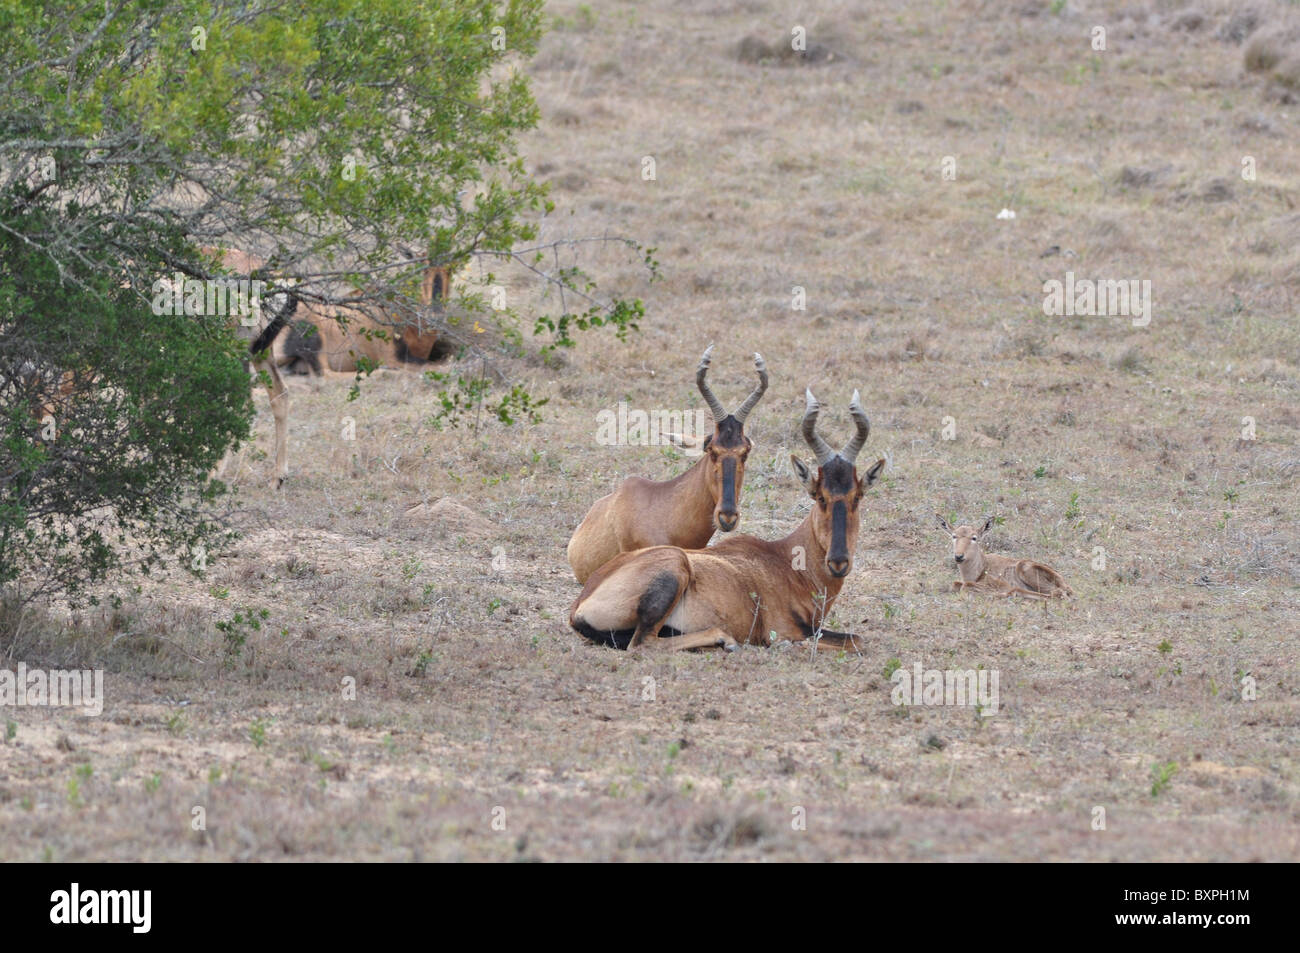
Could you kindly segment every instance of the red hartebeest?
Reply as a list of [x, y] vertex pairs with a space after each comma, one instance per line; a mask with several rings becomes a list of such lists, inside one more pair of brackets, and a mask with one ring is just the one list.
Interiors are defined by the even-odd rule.
[[[420, 366], [437, 358], [446, 345], [437, 328], [422, 317], [412, 321], [397, 322], [382, 314], [380, 320], [359, 308], [345, 304], [333, 305], [303, 304], [301, 321], [294, 322], [274, 355], [278, 363], [292, 374], [323, 375], [330, 372], [354, 373], [366, 363], [393, 368]], [[450, 269], [444, 266], [429, 264], [422, 275], [419, 306], [424, 314], [443, 307], [449, 285]]]
[[678, 477], [665, 483], [629, 476], [616, 491], [596, 501], [574, 533], [566, 551], [577, 582], [584, 584], [594, 571], [620, 553], [658, 545], [669, 545], [692, 549], [703, 547], [713, 535], [715, 526], [725, 533], [734, 530], [739, 520], [739, 506], [745, 463], [753, 444], [743, 431], [745, 420], [768, 386], [768, 373], [760, 353], [753, 356], [759, 384], [732, 415], [727, 413], [706, 382], [712, 346], [705, 350], [697, 369], [696, 384], [713, 416], [715, 431], [704, 439], [700, 461]]
[[[240, 322], [238, 332], [251, 338], [249, 360], [268, 390], [275, 427], [275, 466], [272, 485], [279, 489], [287, 477], [288, 392], [279, 370], [322, 373], [322, 354], [326, 368], [355, 371], [358, 353], [379, 364], [428, 359], [436, 339], [436, 331], [407, 324], [398, 332], [353, 309], [323, 307], [318, 310], [301, 303], [292, 290], [280, 294], [286, 301], [269, 319], [263, 314], [251, 329]], [[237, 275], [251, 275], [265, 266], [264, 260], [235, 249], [204, 248], [204, 252]], [[421, 304], [429, 308], [446, 293], [448, 269], [430, 264], [422, 277]], [[233, 451], [229, 449], [215, 470], [217, 476], [223, 474]], [[338, 353], [346, 354], [352, 363], [348, 367], [336, 366]], [[308, 314], [304, 320], [290, 321], [300, 307]], [[342, 314], [346, 329], [333, 315]]]
[[859, 478], [854, 463], [869, 434], [869, 422], [855, 390], [850, 407], [857, 433], [838, 454], [815, 431], [819, 406], [809, 390], [802, 429], [804, 438], [816, 454], [816, 474], [792, 454], [793, 467], [816, 504], [803, 522], [786, 538], [770, 542], [742, 534], [708, 549], [691, 550], [666, 545], [619, 555], [594, 573], [571, 608], [570, 623], [580, 634], [594, 642], [627, 649], [648, 646], [682, 649], [719, 647], [732, 649], [742, 642], [767, 646], [773, 639], [793, 641], [816, 640], [814, 644], [859, 650], [862, 637], [821, 628], [852, 566], [863, 492], [879, 476], [885, 462], [882, 457]]
[[980, 529], [967, 525], [952, 527], [942, 515], [935, 514], [939, 525], [951, 536], [954, 560], [958, 569], [960, 578], [952, 583], [955, 590], [985, 591], [1008, 597], [1018, 595], [1037, 599], [1058, 598], [1074, 595], [1060, 574], [1050, 567], [1034, 561], [986, 553], [980, 541], [990, 530], [994, 522], [994, 516], [988, 516]]

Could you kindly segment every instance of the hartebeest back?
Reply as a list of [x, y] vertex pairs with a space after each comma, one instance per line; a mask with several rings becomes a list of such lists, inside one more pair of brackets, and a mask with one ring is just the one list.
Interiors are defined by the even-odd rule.
[[421, 315], [414, 320], [399, 321], [382, 314], [381, 320], [357, 307], [346, 305], [303, 305], [302, 319], [293, 325], [276, 357], [289, 373], [319, 375], [331, 372], [354, 373], [367, 362], [374, 366], [416, 368], [434, 360], [445, 343], [437, 326], [426, 318], [431, 311], [441, 309], [449, 288], [450, 268], [429, 263], [422, 276], [420, 290]]
[[689, 550], [665, 545], [621, 555], [600, 568], [588, 581], [571, 609], [570, 623], [582, 636], [601, 644], [630, 649], [645, 645], [678, 649], [735, 647], [742, 642], [767, 646], [773, 638], [792, 641], [817, 640], [815, 644], [858, 649], [861, 637], [825, 629], [824, 622], [852, 566], [864, 489], [877, 479], [886, 462], [881, 458], [859, 477], [854, 463], [869, 434], [870, 424], [855, 390], [850, 407], [857, 433], [838, 454], [815, 432], [819, 406], [809, 390], [802, 433], [817, 457], [816, 473], [792, 455], [794, 469], [816, 504], [803, 522], [786, 538], [770, 542], [742, 534], [707, 549]]
[[697, 463], [674, 480], [657, 482], [637, 477], [627, 478], [616, 491], [596, 501], [574, 533], [566, 551], [577, 581], [584, 584], [594, 571], [620, 553], [658, 545], [669, 545], [692, 549], [706, 546], [716, 527], [725, 533], [736, 529], [745, 463], [753, 444], [743, 431], [746, 419], [768, 386], [768, 373], [760, 353], [753, 356], [759, 384], [732, 414], [728, 414], [707, 384], [706, 377], [711, 360], [712, 345], [704, 353], [697, 368], [696, 383], [714, 419], [714, 432], [703, 441], [703, 454]]
[[1057, 571], [1043, 564], [1026, 559], [1017, 559], [984, 552], [981, 540], [993, 526], [994, 516], [988, 516], [980, 529], [967, 525], [952, 527], [942, 515], [936, 514], [937, 522], [951, 536], [954, 560], [961, 577], [952, 584], [955, 590], [967, 589], [990, 592], [1008, 597], [1018, 595], [1039, 599], [1056, 598], [1073, 595], [1072, 591]]

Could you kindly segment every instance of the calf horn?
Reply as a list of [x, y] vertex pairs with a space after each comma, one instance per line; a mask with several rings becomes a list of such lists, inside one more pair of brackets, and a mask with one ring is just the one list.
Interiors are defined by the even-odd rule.
[[768, 385], [768, 376], [765, 363], [760, 353], [755, 352], [754, 359], [755, 368], [759, 376], [759, 383], [754, 390], [734, 413], [737, 422], [743, 424], [747, 417], [764, 393]]
[[855, 463], [857, 456], [867, 440], [870, 429], [869, 419], [860, 404], [859, 392], [855, 389], [849, 407], [850, 413], [856, 425], [856, 433], [845, 446], [841, 453], [845, 460], [851, 464]]
[[704, 352], [698, 367], [696, 378], [698, 388], [701, 393], [713, 416], [715, 422], [720, 422], [726, 415], [726, 411], [706, 383], [706, 376], [711, 360], [712, 344]]
[[824, 466], [835, 456], [835, 452], [815, 431], [816, 420], [820, 410], [819, 404], [810, 389], [806, 389], [806, 409], [802, 424], [802, 433], [806, 441], [815, 454], [818, 466]]

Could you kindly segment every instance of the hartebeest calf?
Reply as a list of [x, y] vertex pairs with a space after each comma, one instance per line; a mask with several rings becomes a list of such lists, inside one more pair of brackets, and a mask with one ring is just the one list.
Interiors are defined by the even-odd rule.
[[725, 533], [734, 530], [739, 520], [739, 505], [746, 459], [753, 445], [744, 432], [744, 422], [769, 385], [767, 370], [760, 353], [753, 356], [759, 384], [733, 413], [729, 415], [706, 383], [711, 357], [712, 345], [704, 353], [697, 368], [696, 383], [714, 419], [714, 432], [703, 440], [703, 454], [697, 463], [674, 480], [659, 482], [629, 476], [616, 491], [596, 501], [574, 533], [567, 547], [568, 558], [578, 583], [585, 583], [594, 571], [619, 554], [658, 545], [668, 545], [691, 549], [705, 546], [716, 528]]
[[993, 526], [994, 516], [988, 516], [979, 531], [970, 525], [961, 525], [953, 528], [942, 515], [936, 514], [939, 525], [951, 536], [954, 560], [958, 569], [960, 578], [952, 583], [955, 590], [967, 589], [990, 592], [1008, 597], [1019, 595], [1037, 599], [1057, 598], [1073, 595], [1072, 591], [1058, 572], [1043, 564], [1026, 559], [1018, 559], [986, 553], [980, 541]]
[[857, 434], [837, 454], [815, 431], [819, 405], [808, 390], [802, 435], [816, 454], [816, 474], [792, 454], [793, 467], [815, 503], [806, 519], [786, 538], [769, 542], [743, 534], [706, 549], [688, 550], [667, 545], [620, 555], [594, 573], [571, 608], [570, 623], [581, 635], [598, 643], [631, 650], [644, 645], [674, 649], [735, 648], [740, 642], [768, 646], [774, 638], [797, 642], [815, 638], [815, 645], [859, 649], [862, 637], [821, 628], [852, 566], [864, 490], [877, 479], [886, 462], [882, 457], [860, 478], [854, 463], [869, 434], [869, 422], [855, 390], [850, 407]]

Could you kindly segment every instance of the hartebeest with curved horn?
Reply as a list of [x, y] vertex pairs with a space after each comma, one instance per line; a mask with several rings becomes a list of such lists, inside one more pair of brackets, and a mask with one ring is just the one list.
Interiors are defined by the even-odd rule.
[[704, 439], [700, 461], [677, 478], [661, 483], [634, 476], [626, 479], [616, 491], [596, 501], [574, 533], [566, 551], [577, 581], [584, 584], [595, 570], [619, 554], [658, 545], [669, 545], [692, 549], [706, 546], [716, 527], [725, 533], [734, 530], [739, 520], [739, 506], [745, 463], [753, 444], [744, 432], [744, 422], [769, 385], [763, 356], [755, 352], [754, 363], [760, 381], [734, 413], [728, 414], [705, 380], [711, 360], [712, 344], [703, 354], [696, 373], [697, 386], [713, 416], [715, 431]]
[[770, 542], [742, 534], [708, 549], [691, 550], [664, 545], [621, 555], [600, 568], [589, 580], [570, 611], [570, 624], [583, 636], [598, 643], [628, 649], [647, 646], [681, 649], [721, 647], [731, 649], [742, 643], [769, 645], [774, 638], [797, 642], [814, 638], [817, 645], [859, 649], [862, 637], [821, 628], [852, 566], [863, 492], [879, 475], [886, 461], [880, 458], [859, 478], [854, 462], [871, 428], [855, 390], [850, 408], [857, 432], [838, 454], [815, 431], [820, 406], [808, 390], [802, 435], [816, 454], [816, 473], [792, 454], [794, 469], [816, 504], [801, 524], [786, 538]]

